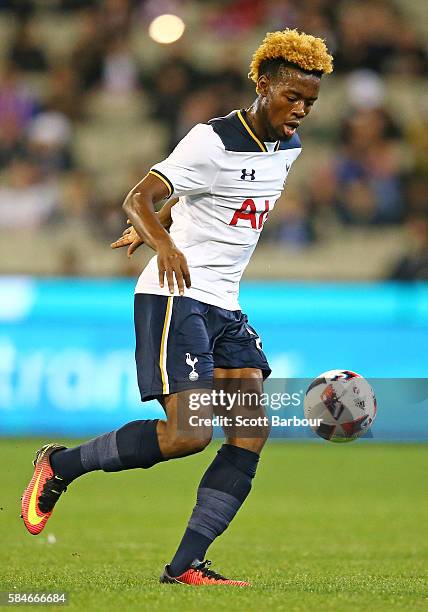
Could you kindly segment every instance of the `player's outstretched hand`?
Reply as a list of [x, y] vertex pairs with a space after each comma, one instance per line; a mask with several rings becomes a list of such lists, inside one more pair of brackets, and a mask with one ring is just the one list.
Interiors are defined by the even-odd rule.
[[[131, 258], [136, 249], [144, 243], [144, 242], [131, 224], [130, 227], [126, 228], [122, 234], [122, 237], [117, 240], [110, 245], [112, 249], [120, 248], [126, 246], [130, 246], [127, 250], [127, 254], [128, 258]], [[127, 223], [129, 224], [131, 223], [128, 218]]]
[[174, 275], [177, 283], [179, 294], [183, 296], [185, 286], [190, 289], [191, 283], [190, 275], [186, 259], [183, 253], [173, 245], [169, 244], [158, 249], [158, 254], [157, 259], [159, 274], [159, 283], [161, 288], [164, 288], [165, 276], [166, 276], [168, 286], [170, 294], [174, 294]]

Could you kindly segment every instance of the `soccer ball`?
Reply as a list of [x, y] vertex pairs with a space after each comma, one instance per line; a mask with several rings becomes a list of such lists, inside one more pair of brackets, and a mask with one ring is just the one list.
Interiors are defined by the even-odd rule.
[[313, 431], [322, 438], [335, 442], [346, 442], [353, 441], [367, 432], [373, 423], [377, 409], [376, 400], [373, 390], [369, 384], [360, 374], [347, 370], [331, 370], [319, 375], [309, 386], [304, 397], [304, 411], [306, 419], [321, 419], [321, 424], [312, 427]]

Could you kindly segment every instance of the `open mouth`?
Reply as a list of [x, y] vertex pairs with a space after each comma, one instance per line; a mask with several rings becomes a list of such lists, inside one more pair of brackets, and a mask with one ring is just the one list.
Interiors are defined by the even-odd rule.
[[289, 138], [294, 135], [294, 134], [299, 126], [299, 122], [297, 121], [291, 121], [286, 123], [285, 123], [283, 127], [284, 133], [287, 138]]

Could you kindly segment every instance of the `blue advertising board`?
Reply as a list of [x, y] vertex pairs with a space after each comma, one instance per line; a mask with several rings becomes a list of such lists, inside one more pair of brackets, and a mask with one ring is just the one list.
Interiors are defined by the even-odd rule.
[[[71, 279], [42, 280], [0, 277], [0, 435], [88, 435], [111, 429], [129, 420], [156, 417], [163, 414], [157, 402], [141, 403], [137, 388], [134, 358], [133, 303], [134, 282], [126, 280], [93, 280]], [[241, 292], [241, 306], [262, 338], [275, 378], [313, 378], [327, 370], [339, 368], [357, 371], [369, 379], [423, 379], [426, 375], [426, 357], [428, 345], [428, 284], [362, 284], [244, 283]], [[428, 440], [427, 403], [420, 397], [407, 403], [404, 390], [399, 401], [390, 383], [388, 400], [381, 404], [373, 433], [377, 438]]]

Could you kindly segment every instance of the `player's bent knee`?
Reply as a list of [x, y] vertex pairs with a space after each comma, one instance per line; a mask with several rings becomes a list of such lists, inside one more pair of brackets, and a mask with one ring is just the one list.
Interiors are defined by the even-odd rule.
[[171, 450], [178, 455], [192, 455], [195, 453], [199, 453], [207, 447], [211, 440], [211, 438], [178, 438], [173, 441]]
[[237, 446], [256, 453], [260, 454], [265, 444], [269, 437], [270, 431], [270, 425], [265, 427], [258, 427], [257, 434], [252, 437], [226, 436], [226, 443], [230, 445]]
[[171, 444], [173, 451], [184, 455], [197, 453], [202, 451], [208, 446], [211, 441], [212, 437], [212, 433], [206, 433], [202, 436], [199, 436], [188, 434], [185, 436], [178, 436], [171, 440]]
[[243, 448], [254, 453], [260, 454], [265, 444], [266, 439], [262, 438], [226, 438], [226, 444]]
[[212, 435], [208, 436], [207, 436], [194, 440], [194, 446], [195, 452], [200, 452], [204, 450], [210, 443], [212, 439]]

